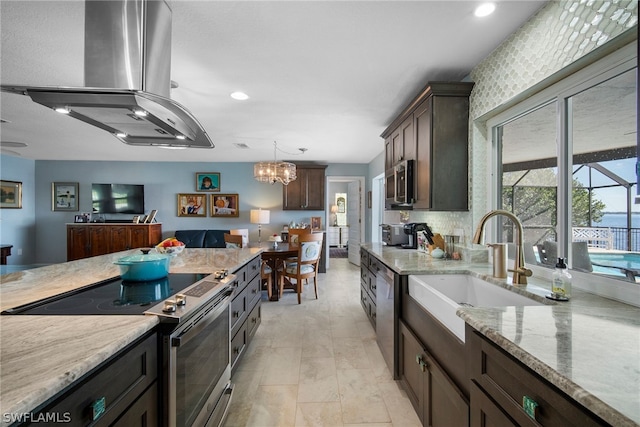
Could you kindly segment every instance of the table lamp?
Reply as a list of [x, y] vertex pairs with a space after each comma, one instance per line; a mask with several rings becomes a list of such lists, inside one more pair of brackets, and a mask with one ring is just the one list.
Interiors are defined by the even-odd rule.
[[331, 208], [331, 213], [333, 217], [333, 225], [335, 226], [339, 225], [337, 223], [337, 218], [338, 206], [336, 205], [332, 205]]
[[250, 222], [254, 224], [258, 224], [258, 235], [259, 233], [258, 243], [261, 243], [261, 224], [269, 224], [270, 218], [270, 210], [254, 209], [250, 210]]

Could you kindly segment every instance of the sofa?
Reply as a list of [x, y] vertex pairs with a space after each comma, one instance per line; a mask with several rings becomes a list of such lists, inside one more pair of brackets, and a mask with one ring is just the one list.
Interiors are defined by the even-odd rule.
[[180, 241], [184, 243], [186, 248], [225, 248], [226, 246], [224, 239], [224, 233], [230, 233], [230, 230], [226, 230], [176, 230], [175, 237]]

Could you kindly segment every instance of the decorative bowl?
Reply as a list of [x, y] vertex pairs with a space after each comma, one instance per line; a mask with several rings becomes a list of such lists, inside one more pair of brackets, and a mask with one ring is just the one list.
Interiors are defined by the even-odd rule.
[[156, 250], [158, 253], [170, 255], [176, 255], [182, 252], [185, 247], [184, 243], [183, 245], [166, 247], [160, 246], [161, 245], [156, 246]]
[[185, 244], [174, 237], [172, 237], [164, 240], [155, 246], [156, 251], [162, 254], [175, 255], [179, 254], [185, 248]]

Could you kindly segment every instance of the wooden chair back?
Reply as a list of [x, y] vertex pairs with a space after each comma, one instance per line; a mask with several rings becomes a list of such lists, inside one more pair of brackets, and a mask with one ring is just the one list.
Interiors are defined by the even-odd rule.
[[224, 236], [224, 240], [227, 248], [243, 248], [243, 236], [241, 235], [233, 235], [225, 232]]
[[301, 235], [304, 235], [311, 234], [311, 229], [309, 228], [304, 228], [300, 229], [289, 229], [289, 245], [298, 245], [299, 240]]

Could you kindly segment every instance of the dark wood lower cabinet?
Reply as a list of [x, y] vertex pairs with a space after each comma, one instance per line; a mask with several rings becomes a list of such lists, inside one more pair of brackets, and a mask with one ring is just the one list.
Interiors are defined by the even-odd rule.
[[[471, 426], [541, 426], [562, 427], [605, 426], [610, 425], [550, 383], [468, 325], [465, 332], [469, 373], [472, 387], [471, 402]], [[532, 414], [528, 414], [523, 408], [524, 397], [537, 405]]]
[[472, 381], [470, 388], [470, 425], [480, 427], [505, 427], [518, 425], [512, 419], [507, 416], [501, 408]]
[[443, 427], [469, 426], [469, 406], [466, 398], [432, 356], [425, 349], [418, 339], [404, 322], [400, 321], [399, 351], [400, 373], [400, 379], [409, 398], [424, 426]]
[[128, 426], [157, 426], [159, 406], [158, 395], [158, 337], [156, 331], [127, 347], [70, 388], [43, 409], [38, 410], [33, 420], [50, 419], [55, 416], [70, 426], [110, 426], [115, 425]]
[[230, 326], [231, 354], [231, 360], [232, 378], [236, 371], [248, 345], [255, 334], [261, 322], [261, 314], [262, 280], [260, 274], [261, 257], [259, 256], [250, 261], [244, 266], [233, 272], [238, 278], [238, 287], [231, 303], [231, 322]]
[[157, 403], [159, 398], [158, 393], [158, 386], [156, 382], [137, 400], [129, 407], [113, 425], [115, 427], [146, 427], [159, 426], [159, 420]]

